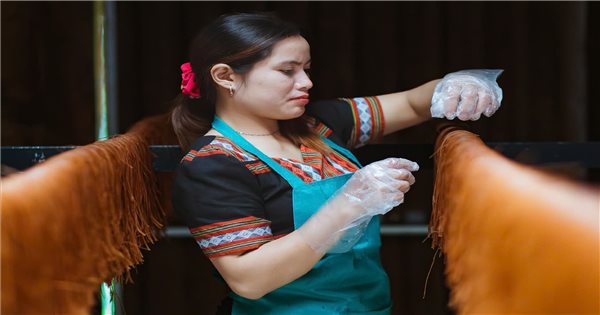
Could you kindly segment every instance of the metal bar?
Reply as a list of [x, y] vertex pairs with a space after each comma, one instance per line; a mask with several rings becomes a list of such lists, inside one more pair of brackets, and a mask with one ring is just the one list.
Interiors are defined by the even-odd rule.
[[[117, 123], [117, 86], [116, 82], [117, 78], [116, 69], [116, 13], [114, 1], [95, 1], [93, 6], [94, 26], [94, 71], [95, 81], [96, 135], [96, 140], [106, 140], [110, 135], [118, 134]], [[113, 279], [110, 286], [103, 282], [100, 289], [101, 297], [101, 315], [112, 315], [116, 313], [115, 301], [113, 295], [120, 291], [115, 288], [120, 285]]]
[[107, 139], [110, 135], [118, 134], [118, 86], [117, 53], [116, 6], [115, 1], [94, 1], [94, 67], [95, 85], [96, 133], [96, 139], [100, 140]]
[[105, 44], [104, 48], [106, 79], [107, 122], [108, 134], [111, 135], [119, 134], [118, 124], [119, 120], [118, 105], [118, 69], [117, 46], [117, 22], [116, 1], [102, 1], [105, 9]]
[[[382, 236], [426, 236], [428, 233], [428, 225], [403, 225], [385, 224], [387, 225], [382, 225], [380, 231]], [[164, 237], [171, 238], [192, 238], [188, 228], [183, 226], [169, 226], [161, 232]]]
[[72, 149], [76, 147], [72, 146], [28, 146], [30, 147], [22, 146], [14, 146], [10, 147], [0, 147], [0, 153], [2, 164], [18, 170], [23, 170], [36, 164], [40, 163], [53, 156]]
[[108, 139], [107, 112], [106, 77], [105, 64], [104, 44], [105, 36], [105, 29], [104, 25], [105, 21], [105, 12], [104, 3], [101, 1], [95, 1], [93, 6], [94, 12], [94, 72], [95, 94], [96, 126], [96, 139]]
[[386, 236], [426, 236], [428, 233], [428, 225], [395, 225], [391, 224], [389, 225], [385, 225], [381, 225], [381, 235]]
[[[489, 142], [488, 146], [509, 158], [521, 163], [540, 166], [564, 163], [576, 164], [588, 169], [600, 169], [600, 142], [583, 142], [579, 143], [567, 142], [523, 142], [519, 143], [499, 142]], [[418, 162], [422, 169], [431, 169], [433, 165], [433, 144], [400, 144], [396, 145], [369, 145], [354, 151], [357, 156], [364, 164], [391, 156], [401, 156]], [[75, 146], [35, 146], [33, 147], [0, 147], [0, 153], [3, 164], [21, 170], [26, 168], [62, 152], [75, 148]], [[153, 145], [149, 147], [154, 156], [153, 165], [154, 171], [167, 172], [175, 170], [180, 160], [184, 154], [177, 145]]]

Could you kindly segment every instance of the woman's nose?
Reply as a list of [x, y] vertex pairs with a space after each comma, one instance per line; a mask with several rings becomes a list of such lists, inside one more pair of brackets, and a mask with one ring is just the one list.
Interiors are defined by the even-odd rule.
[[296, 87], [301, 90], [304, 89], [304, 90], [308, 90], [313, 87], [313, 84], [306, 72], [302, 71], [301, 75], [297, 82], [296, 83]]
[[296, 88], [300, 90], [310, 90], [310, 87], [311, 89], [313, 85], [311, 80], [307, 73], [305, 71], [301, 71], [300, 74], [300, 76], [296, 82]]

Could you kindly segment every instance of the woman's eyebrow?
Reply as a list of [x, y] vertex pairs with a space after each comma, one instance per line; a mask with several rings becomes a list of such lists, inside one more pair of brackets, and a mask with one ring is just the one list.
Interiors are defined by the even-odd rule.
[[[279, 63], [277, 63], [278, 66], [291, 64], [292, 65], [302, 65], [302, 63], [298, 61], [294, 60], [289, 60], [287, 61], [283, 61]], [[311, 62], [310, 58], [305, 64], [310, 64]]]

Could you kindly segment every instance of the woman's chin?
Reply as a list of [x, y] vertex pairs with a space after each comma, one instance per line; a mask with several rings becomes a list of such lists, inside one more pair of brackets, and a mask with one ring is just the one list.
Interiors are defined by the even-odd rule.
[[303, 105], [302, 107], [298, 107], [293, 109], [293, 110], [288, 111], [285, 115], [281, 115], [284, 116], [278, 120], [286, 120], [295, 119], [301, 117], [305, 112], [305, 108]]

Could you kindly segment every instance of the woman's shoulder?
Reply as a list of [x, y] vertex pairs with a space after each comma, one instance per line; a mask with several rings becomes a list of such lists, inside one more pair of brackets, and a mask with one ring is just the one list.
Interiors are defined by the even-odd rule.
[[253, 177], [249, 169], [250, 162], [255, 161], [256, 157], [245, 151], [240, 148], [227, 138], [220, 136], [209, 135], [200, 137], [192, 144], [187, 152], [181, 159], [176, 171], [175, 181], [196, 180], [205, 180], [210, 177], [221, 178], [230, 178]]
[[256, 161], [256, 157], [239, 147], [226, 137], [218, 135], [206, 135], [200, 137], [191, 145], [189, 150], [182, 159], [180, 163], [193, 162], [203, 162], [212, 157], [229, 157], [240, 162]]

